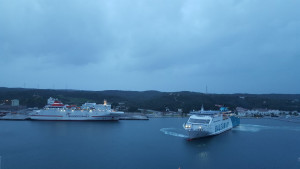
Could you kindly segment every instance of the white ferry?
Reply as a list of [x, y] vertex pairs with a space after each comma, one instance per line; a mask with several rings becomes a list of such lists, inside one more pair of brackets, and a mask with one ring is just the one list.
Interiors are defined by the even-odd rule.
[[34, 111], [29, 116], [31, 120], [67, 120], [65, 121], [72, 120], [83, 120], [81, 121], [90, 120], [119, 120], [119, 116], [125, 112], [123, 112], [115, 111], [111, 109], [111, 105], [107, 104], [106, 100], [104, 100], [104, 104], [88, 103], [83, 104], [80, 108], [75, 105], [65, 105], [60, 101], [51, 97], [48, 99], [48, 103], [43, 109]]
[[204, 137], [216, 135], [226, 131], [240, 124], [240, 119], [228, 111], [227, 108], [221, 107], [221, 111], [204, 111], [203, 107], [202, 105], [202, 109], [199, 111], [195, 111], [190, 113], [190, 117], [187, 122], [183, 124], [183, 128], [188, 132], [188, 138], [191, 139], [199, 138]]

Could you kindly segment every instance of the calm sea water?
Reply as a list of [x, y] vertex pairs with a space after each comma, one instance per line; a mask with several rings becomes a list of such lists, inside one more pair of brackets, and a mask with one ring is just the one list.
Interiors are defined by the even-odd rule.
[[186, 134], [182, 128], [182, 124], [188, 119], [184, 118], [158, 118], [147, 121], [92, 122], [61, 122], [49, 121], [45, 122], [35, 121], [0, 121], [0, 155], [2, 158], [2, 169], [179, 169], [224, 169], [230, 169], [234, 168], [243, 169], [300, 169], [300, 124], [264, 119], [241, 119], [241, 126], [217, 136], [191, 141], [186, 141]]

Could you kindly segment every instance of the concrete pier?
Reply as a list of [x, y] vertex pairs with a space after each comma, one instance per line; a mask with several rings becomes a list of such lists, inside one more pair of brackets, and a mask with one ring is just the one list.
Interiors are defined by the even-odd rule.
[[28, 114], [23, 114], [13, 113], [9, 113], [4, 116], [0, 117], [0, 120], [25, 120], [29, 119], [29, 118]]
[[123, 113], [125, 114], [121, 115], [119, 120], [149, 120], [149, 119], [146, 115], [139, 113]]

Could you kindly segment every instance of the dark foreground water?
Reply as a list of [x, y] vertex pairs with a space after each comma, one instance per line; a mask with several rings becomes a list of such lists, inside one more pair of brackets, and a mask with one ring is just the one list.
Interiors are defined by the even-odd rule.
[[186, 141], [186, 136], [184, 131], [181, 126], [188, 119], [184, 118], [159, 118], [146, 121], [93, 122], [56, 122], [50, 121], [46, 122], [32, 121], [0, 121], [0, 155], [2, 158], [2, 169], [179, 169], [231, 169], [235, 168], [242, 169], [300, 169], [300, 124], [264, 119], [241, 119], [241, 126], [220, 135], [213, 137], [191, 141]]

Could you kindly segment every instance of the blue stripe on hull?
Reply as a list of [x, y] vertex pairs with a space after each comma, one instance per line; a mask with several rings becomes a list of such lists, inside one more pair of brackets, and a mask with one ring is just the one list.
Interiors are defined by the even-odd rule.
[[240, 118], [234, 116], [230, 116], [230, 118], [232, 122], [232, 127], [235, 127], [239, 125], [240, 123]]

